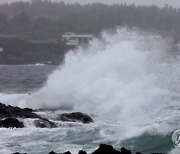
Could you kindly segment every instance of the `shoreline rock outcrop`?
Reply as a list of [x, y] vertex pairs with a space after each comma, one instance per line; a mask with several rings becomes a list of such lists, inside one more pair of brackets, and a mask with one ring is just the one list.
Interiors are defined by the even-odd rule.
[[[131, 150], [129, 150], [124, 147], [123, 146], [120, 150], [116, 150], [112, 147], [114, 146], [104, 144], [100, 144], [99, 148], [97, 149], [93, 152], [90, 154], [132, 154]], [[69, 151], [62, 153], [57, 153], [53, 151], [52, 151], [48, 153], [51, 154], [71, 154], [71, 152]], [[80, 154], [87, 154], [87, 152], [82, 150], [81, 150], [77, 153]], [[137, 154], [141, 154], [143, 153], [137, 152], [135, 153]], [[20, 153], [12, 153], [15, 154], [22, 154]], [[160, 154], [158, 153], [152, 153], [155, 154]], [[162, 152], [161, 154], [163, 154]]]
[[59, 116], [57, 120], [63, 121], [76, 122], [81, 122], [85, 124], [93, 122], [93, 119], [88, 115], [84, 113], [78, 112], [74, 112], [70, 113], [64, 113], [60, 115]]
[[42, 117], [34, 113], [33, 114], [33, 110], [29, 108], [24, 108], [14, 107], [10, 105], [8, 105], [8, 106], [2, 103], [0, 103], [0, 119], [13, 117], [14, 118], [36, 118], [41, 119]]
[[[22, 121], [23, 119], [30, 118], [34, 119], [33, 123], [35, 127], [40, 128], [54, 128], [58, 127], [52, 120], [46, 117], [45, 119], [43, 116], [38, 115], [37, 111], [35, 114], [33, 110], [29, 108], [25, 108], [15, 107], [10, 105], [6, 105], [2, 103], [0, 103], [0, 127], [11, 128], [23, 128], [24, 126], [23, 122]], [[68, 122], [81, 122], [84, 124], [90, 123], [93, 122], [93, 119], [88, 115], [84, 113], [78, 112], [73, 112], [71, 113], [64, 113], [57, 116], [59, 117], [55, 120], [57, 121]]]
[[47, 119], [42, 117], [39, 115], [35, 113], [33, 113], [33, 110], [29, 108], [26, 108], [14, 107], [10, 105], [6, 105], [2, 103], [0, 103], [0, 127], [11, 128], [23, 128], [24, 126], [23, 122], [22, 122], [18, 119], [22, 118], [21, 119], [31, 118], [36, 119], [34, 122], [35, 126], [41, 128], [54, 128], [56, 127], [55, 123]]
[[[100, 144], [99, 148], [97, 149], [93, 152], [90, 154], [142, 154], [141, 152], [137, 152], [133, 153], [132, 151], [127, 149], [124, 147], [120, 148], [120, 150], [117, 150], [112, 147], [114, 146], [104, 144]], [[48, 154], [72, 154], [70, 153], [72, 152], [68, 151], [64, 153], [57, 153], [53, 151], [52, 151]], [[80, 150], [78, 154], [87, 154], [87, 152], [82, 150]], [[163, 153], [150, 153], [153, 154], [165, 154]]]
[[11, 128], [23, 128], [24, 126], [23, 122], [20, 122], [18, 119], [14, 118], [7, 118], [3, 120], [0, 120], [0, 127]]

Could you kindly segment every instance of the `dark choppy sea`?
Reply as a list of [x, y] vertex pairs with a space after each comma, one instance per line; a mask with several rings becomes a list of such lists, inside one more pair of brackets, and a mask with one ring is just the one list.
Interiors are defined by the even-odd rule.
[[48, 75], [58, 66], [52, 65], [0, 65], [0, 92], [3, 93], [29, 93], [42, 87], [43, 85], [46, 81], [48, 77]]
[[[98, 121], [97, 123], [91, 125], [87, 125], [75, 124], [72, 128], [66, 123], [62, 128], [50, 129], [42, 129], [34, 128], [30, 121], [27, 121], [27, 128], [21, 129], [0, 129], [1, 134], [0, 141], [0, 154], [9, 154], [16, 151], [22, 152], [26, 152], [30, 154], [44, 154], [49, 152], [53, 150], [57, 152], [62, 152], [68, 150], [70, 150], [75, 153], [81, 149], [87, 150], [90, 152], [94, 149], [101, 143], [105, 143], [114, 145], [117, 149], [122, 146], [126, 146], [132, 150], [137, 151], [137, 150], [145, 153], [156, 152], [169, 152], [173, 147], [170, 133], [164, 134], [156, 134], [156, 132], [153, 133], [148, 131], [139, 136], [135, 136], [131, 138], [125, 139], [122, 140], [118, 132], [121, 129], [117, 127], [124, 127], [124, 125], [118, 122], [112, 124], [108, 121], [107, 123]], [[21, 94], [32, 93], [40, 89], [46, 82], [49, 74], [53, 72], [58, 66], [48, 65], [37, 66], [33, 65], [18, 65], [2, 66], [1, 64], [0, 69], [1, 74], [0, 77], [0, 89], [1, 93], [6, 93], [9, 95], [14, 94]], [[137, 128], [131, 127], [132, 131], [142, 131], [140, 130], [132, 130]], [[52, 114], [50, 110], [48, 114]]]

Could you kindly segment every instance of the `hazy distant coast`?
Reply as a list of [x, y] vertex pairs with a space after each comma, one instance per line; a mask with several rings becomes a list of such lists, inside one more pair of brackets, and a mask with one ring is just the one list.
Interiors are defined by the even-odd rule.
[[[179, 44], [180, 40], [180, 10], [167, 5], [161, 8], [155, 5], [149, 6], [142, 6], [119, 4], [110, 6], [105, 4], [96, 3], [84, 5], [76, 4], [66, 4], [63, 2], [53, 2], [44, 0], [33, 0], [30, 2], [16, 2], [9, 4], [0, 4], [0, 64], [34, 64], [38, 63], [53, 64], [58, 64], [62, 62], [64, 55], [70, 47], [66, 46], [65, 43], [60, 41], [63, 34], [67, 32], [73, 32], [79, 34], [91, 34], [98, 37], [102, 31], [106, 30], [111, 33], [114, 33], [117, 27], [128, 27], [129, 29], [136, 27], [142, 31], [147, 31], [152, 33], [156, 33], [164, 37], [172, 38], [172, 43]], [[1, 48], [3, 48], [3, 52], [1, 52]]]
[[119, 26], [126, 26], [131, 28], [136, 26], [142, 30], [146, 30], [155, 32], [159, 33], [164, 36], [172, 36], [174, 39], [174, 41], [180, 41], [180, 9], [173, 8], [170, 6], [166, 5], [162, 8], [154, 5], [150, 6], [138, 6], [134, 5], [118, 4], [110, 6], [105, 4], [95, 3], [87, 5], [73, 4], [66, 4], [63, 2], [53, 2], [46, 0], [32, 0], [32, 2], [17, 2], [9, 4], [0, 5], [0, 33], [13, 34], [21, 38], [42, 40], [45, 39], [52, 39], [61, 38], [61, 35], [67, 32], [84, 33], [96, 35], [105, 30], [109, 30], [114, 29]]
[[37, 41], [37, 40], [33, 42], [33, 40], [29, 41], [30, 40], [25, 40], [16, 38], [6, 39], [3, 38], [2, 40], [0, 37], [0, 46], [4, 47], [3, 48], [3, 52], [0, 52], [0, 64], [10, 65], [13, 64], [35, 64], [39, 63], [46, 64], [59, 64], [63, 61], [64, 55], [69, 49], [74, 48], [72, 47], [68, 47], [64, 42], [56, 40], [58, 41], [56, 42], [49, 42], [45, 40]]

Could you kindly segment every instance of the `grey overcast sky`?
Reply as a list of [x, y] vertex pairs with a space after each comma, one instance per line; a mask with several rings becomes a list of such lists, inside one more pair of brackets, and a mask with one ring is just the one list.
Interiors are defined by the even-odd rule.
[[[90, 3], [95, 2], [99, 2], [109, 4], [118, 3], [122, 3], [131, 4], [133, 3], [137, 5], [150, 5], [155, 4], [161, 7], [165, 5], [166, 4], [167, 4], [174, 7], [179, 8], [180, 8], [180, 0], [62, 0], [66, 3], [74, 3], [78, 2], [82, 4]], [[0, 0], [1, 5], [3, 3], [19, 1], [31, 1], [29, 0]], [[50, 0], [53, 1], [62, 1], [60, 0]]]

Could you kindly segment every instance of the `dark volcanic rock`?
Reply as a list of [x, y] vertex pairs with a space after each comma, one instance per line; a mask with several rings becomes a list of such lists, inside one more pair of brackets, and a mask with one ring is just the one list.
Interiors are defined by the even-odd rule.
[[28, 153], [24, 153], [15, 152], [15, 153], [12, 154], [26, 154]]
[[80, 150], [78, 154], [87, 154], [86, 151]]
[[[26, 108], [23, 109], [18, 107], [14, 107], [10, 105], [6, 106], [5, 104], [0, 103], [0, 119], [3, 119], [3, 120], [0, 120], [0, 127], [7, 127], [5, 128], [12, 127], [20, 128], [24, 127], [24, 124], [17, 119], [15, 118], [33, 118], [38, 119], [34, 121], [34, 123], [36, 127], [45, 128], [53, 128], [57, 126], [52, 122], [47, 119], [43, 118], [40, 116], [34, 113], [32, 109]], [[4, 118], [5, 118], [6, 118], [5, 121]]]
[[93, 154], [106, 154], [104, 153], [111, 154], [123, 154], [121, 152], [114, 149], [113, 148], [111, 145], [100, 144], [99, 148], [92, 153]]
[[57, 153], [53, 151], [52, 151], [48, 154], [59, 154]]
[[23, 122], [20, 122], [18, 119], [14, 118], [7, 118], [5, 119], [0, 121], [0, 127], [4, 127], [8, 128], [12, 127], [13, 128], [23, 128], [24, 126]]
[[[92, 153], [93, 154], [106, 154], [104, 153], [111, 154], [131, 154], [131, 151], [126, 149], [127, 148], [122, 147], [124, 148], [121, 148], [121, 151], [118, 151], [114, 149], [111, 145], [100, 144], [99, 148]], [[137, 154], [142, 154], [138, 152], [137, 152]]]
[[84, 113], [78, 112], [75, 112], [71, 113], [67, 113], [61, 114], [57, 120], [66, 121], [75, 122], [79, 121], [83, 123], [88, 123], [93, 122], [93, 119], [88, 115]]
[[124, 154], [131, 154], [131, 151], [126, 149], [127, 148], [122, 147], [121, 149], [121, 153]]
[[55, 124], [47, 119], [38, 119], [34, 121], [35, 126], [41, 128], [54, 128], [57, 126]]
[[[113, 146], [104, 144], [100, 144], [99, 148], [92, 153], [93, 154], [131, 154], [131, 151], [126, 149], [127, 148], [122, 147], [121, 150], [122, 151], [118, 151], [113, 148]], [[81, 150], [78, 154], [87, 154], [86, 151]], [[57, 153], [53, 151], [52, 151], [48, 154], [59, 154], [61, 153]], [[71, 152], [69, 151], [66, 152], [62, 154], [71, 154]], [[151, 153], [154, 154], [164, 154], [162, 153]], [[138, 154], [142, 154], [139, 152], [135, 153]], [[13, 153], [16, 154], [21, 154], [19, 153]]]
[[42, 118], [38, 115], [32, 112], [32, 109], [27, 108], [23, 109], [18, 107], [14, 107], [10, 105], [6, 106], [5, 104], [0, 103], [0, 119], [7, 118], [7, 117], [22, 118], [36, 118], [40, 119]]
[[69, 151], [66, 152], [62, 154], [71, 154], [71, 152]]
[[26, 154], [28, 153], [24, 153], [15, 152], [15, 153], [12, 154]]

